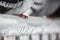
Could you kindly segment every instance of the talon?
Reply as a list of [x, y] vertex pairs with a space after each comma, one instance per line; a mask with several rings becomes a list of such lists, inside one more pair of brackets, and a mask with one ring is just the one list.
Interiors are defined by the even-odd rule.
[[26, 19], [27, 18], [29, 17], [27, 16], [22, 14], [18, 14], [16, 15]]

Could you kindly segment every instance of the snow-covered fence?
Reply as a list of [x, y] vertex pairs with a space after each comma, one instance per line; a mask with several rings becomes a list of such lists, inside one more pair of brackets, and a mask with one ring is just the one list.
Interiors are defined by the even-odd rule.
[[52, 33], [54, 34], [37, 34], [25, 35], [24, 34], [19, 36], [5, 36], [0, 39], [3, 40], [60, 40], [60, 33], [54, 33], [56, 34]]
[[60, 40], [60, 19], [56, 18], [58, 19], [48, 19], [44, 17], [29, 17], [29, 19], [24, 19], [16, 16], [8, 15], [0, 15], [0, 40]]

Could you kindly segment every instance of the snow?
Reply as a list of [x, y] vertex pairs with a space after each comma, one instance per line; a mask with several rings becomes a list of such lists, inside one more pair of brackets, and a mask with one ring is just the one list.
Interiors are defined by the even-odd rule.
[[60, 19], [51, 19], [46, 18], [42, 17], [31, 17], [31, 15], [28, 19], [24, 19], [16, 16], [10, 15], [4, 15], [0, 14], [0, 34], [1, 36], [14, 35], [26, 34], [30, 34], [43, 33], [60, 33], [59, 29], [60, 31], [60, 24], [59, 26], [60, 23], [57, 22], [60, 22], [59, 20], [60, 20]]

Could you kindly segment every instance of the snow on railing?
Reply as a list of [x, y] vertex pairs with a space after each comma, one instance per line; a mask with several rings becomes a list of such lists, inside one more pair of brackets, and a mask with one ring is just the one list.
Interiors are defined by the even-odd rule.
[[[59, 26], [60, 22], [60, 19], [51, 19], [53, 20], [45, 18], [41, 17], [43, 18], [37, 17], [31, 17], [28, 19], [23, 19], [19, 17], [10, 15], [0, 15], [0, 40], [60, 40], [60, 24]], [[3, 21], [3, 19], [4, 19], [4, 20]], [[23, 23], [24, 23], [24, 24], [23, 25]], [[7, 26], [7, 24], [8, 24], [8, 25]], [[12, 24], [12, 25], [11, 26], [11, 24]], [[17, 25], [18, 25], [18, 26], [17, 27]]]

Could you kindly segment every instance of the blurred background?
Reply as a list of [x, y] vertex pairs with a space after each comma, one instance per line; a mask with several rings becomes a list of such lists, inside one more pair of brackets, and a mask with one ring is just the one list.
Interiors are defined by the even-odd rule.
[[[32, 4], [33, 6], [31, 8], [33, 12], [31, 15], [32, 16], [43, 16], [56, 17], [60, 17], [60, 0], [35, 0], [31, 1], [31, 0], [27, 3], [29, 4], [29, 5], [24, 4], [24, 6], [23, 7], [27, 8], [25, 7], [26, 6], [27, 6], [31, 5], [28, 3], [31, 2], [34, 2], [34, 4]], [[4, 14], [10, 10], [12, 10], [15, 5], [19, 2], [22, 2], [21, 7], [23, 4], [25, 2], [23, 1], [27, 1], [25, 0], [0, 0], [0, 14]], [[18, 12], [20, 10], [22, 10], [20, 9], [18, 10], [16, 11]], [[24, 10], [26, 9], [23, 9], [23, 11]], [[20, 5], [20, 4], [19, 3], [19, 5]], [[15, 10], [16, 10], [16, 9], [15, 8]], [[14, 12], [14, 11], [13, 10], [13, 12]]]

